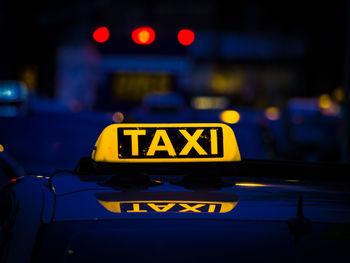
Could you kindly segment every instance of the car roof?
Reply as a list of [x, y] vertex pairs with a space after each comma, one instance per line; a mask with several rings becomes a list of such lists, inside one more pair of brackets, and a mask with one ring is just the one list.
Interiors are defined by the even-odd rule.
[[[304, 200], [304, 214], [313, 221], [330, 223], [343, 222], [347, 219], [350, 212], [349, 202], [350, 194], [342, 184], [338, 183], [320, 182], [301, 180], [269, 179], [262, 179], [250, 177], [233, 177], [234, 185], [215, 189], [204, 188], [200, 189], [187, 189], [183, 186], [164, 181], [160, 185], [140, 189], [134, 188], [118, 189], [109, 185], [104, 185], [102, 181], [84, 181], [81, 177], [68, 174], [64, 174], [53, 177], [52, 181], [56, 196], [56, 204], [53, 222], [67, 221], [119, 219], [180, 218], [218, 220], [285, 220], [296, 215], [298, 197], [302, 196]], [[149, 204], [157, 204], [161, 210], [169, 203], [181, 204], [191, 206], [202, 204], [207, 204], [207, 208], [200, 212], [194, 212], [190, 210], [186, 212], [174, 211], [158, 212], [149, 208]], [[130, 206], [137, 204], [141, 204], [140, 208], [143, 212], [128, 213], [124, 211], [117, 211], [110, 207], [116, 204], [124, 206], [126, 202]], [[218, 204], [227, 202], [231, 204], [232, 209], [219, 214], [217, 207], [214, 213], [208, 212], [209, 204]], [[43, 183], [47, 183], [45, 178], [41, 178]]]

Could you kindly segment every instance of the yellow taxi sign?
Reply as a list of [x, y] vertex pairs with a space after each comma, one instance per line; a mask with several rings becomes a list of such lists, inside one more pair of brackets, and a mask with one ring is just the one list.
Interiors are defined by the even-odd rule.
[[136, 163], [185, 162], [221, 162], [240, 161], [241, 159], [235, 136], [233, 131], [228, 125], [208, 123], [194, 124], [187, 123], [185, 124], [114, 124], [105, 128], [99, 137], [95, 145], [92, 155], [92, 159], [96, 162], [119, 163]]

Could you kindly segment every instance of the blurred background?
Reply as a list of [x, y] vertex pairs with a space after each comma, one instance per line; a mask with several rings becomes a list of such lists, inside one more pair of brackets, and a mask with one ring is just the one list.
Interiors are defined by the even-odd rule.
[[93, 146], [103, 128], [112, 123], [140, 122], [144, 123], [171, 122], [225, 122], [234, 129], [242, 157], [248, 159], [290, 160], [345, 163], [349, 163], [349, 54], [348, 45], [350, 6], [344, 1], [297, 2], [293, 1], [256, 1], [250, 0], [229, 2], [219, 1], [115, 1], [111, 0], [39, 1], [0, 0], [0, 150], [8, 152], [29, 172], [50, 172], [56, 169], [72, 169], [81, 157], [90, 155]]

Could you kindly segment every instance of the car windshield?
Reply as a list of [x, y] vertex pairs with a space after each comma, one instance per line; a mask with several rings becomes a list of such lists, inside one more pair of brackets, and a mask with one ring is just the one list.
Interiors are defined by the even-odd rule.
[[349, 56], [350, 8], [345, 1], [322, 1], [318, 3], [298, 3], [294, 1], [266, 2], [251, 0], [229, 3], [222, 1], [118, 1], [50, 1], [50, 3], [23, 1], [19, 4], [9, 0], [4, 0], [0, 10], [0, 30], [2, 34], [0, 72], [0, 148], [14, 158], [28, 173], [49, 174], [58, 169], [73, 170], [80, 158], [91, 156], [95, 143], [104, 128], [112, 124], [145, 123], [225, 123], [234, 131], [242, 160], [289, 161], [341, 164], [349, 163], [349, 104]]

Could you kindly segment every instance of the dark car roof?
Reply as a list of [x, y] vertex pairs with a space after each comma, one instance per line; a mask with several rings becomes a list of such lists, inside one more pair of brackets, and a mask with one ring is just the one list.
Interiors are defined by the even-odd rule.
[[[231, 177], [225, 179], [234, 183], [234, 185], [217, 189], [186, 189], [182, 186], [165, 182], [161, 185], [140, 189], [116, 189], [111, 186], [105, 186], [102, 182], [80, 180], [82, 178], [67, 173], [53, 177], [53, 181], [56, 197], [56, 206], [53, 221], [63, 221], [136, 218], [140, 219], [151, 218], [172, 218], [179, 219], [183, 218], [196, 219], [255, 220], [285, 220], [296, 215], [298, 197], [302, 195], [304, 202], [304, 215], [314, 222], [340, 223], [349, 220], [350, 208], [350, 194], [347, 187], [339, 183], [299, 180], [271, 179], [262, 179], [250, 177]], [[207, 208], [203, 205], [195, 212], [190, 209], [180, 212], [181, 205], [176, 209], [175, 205], [167, 211], [157, 212], [147, 204], [155, 204], [161, 211], [168, 203], [183, 204], [194, 206], [200, 204], [207, 204]], [[210, 209], [214, 212], [209, 212], [209, 204], [229, 204], [223, 208], [221, 214], [218, 207]], [[141, 212], [127, 212], [133, 204], [141, 204]], [[114, 205], [122, 205], [120, 212]], [[45, 185], [47, 180], [43, 177], [41, 181]]]

